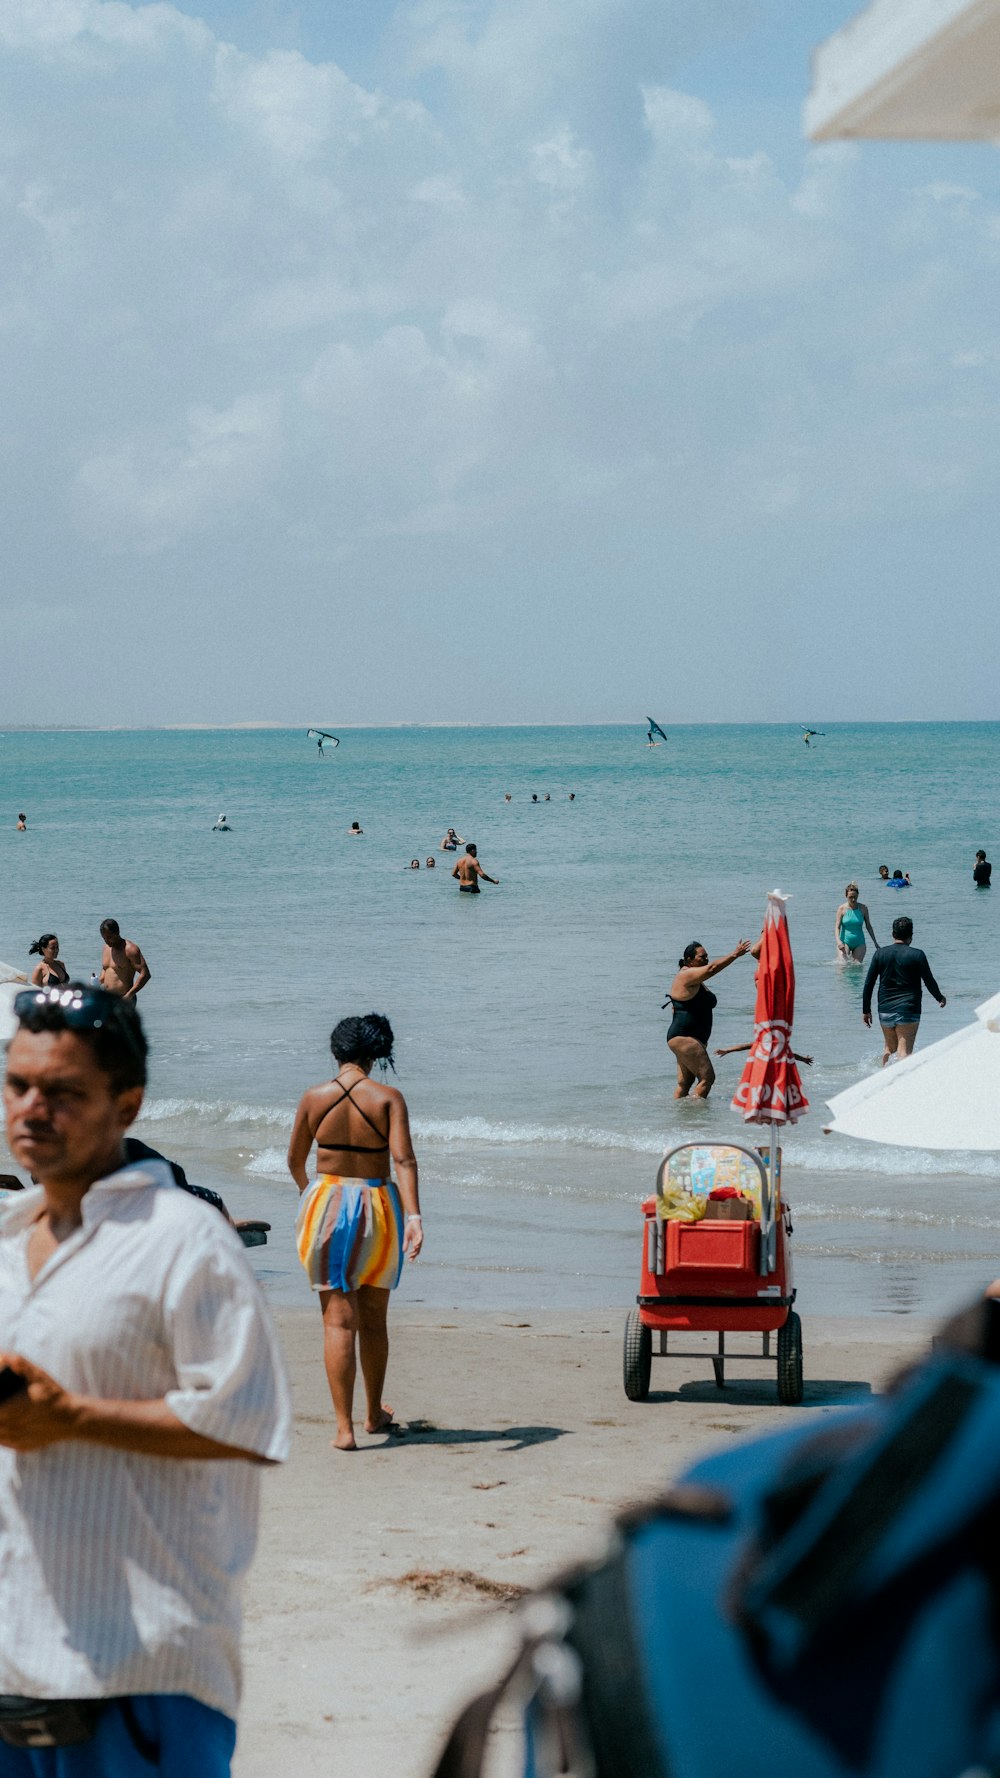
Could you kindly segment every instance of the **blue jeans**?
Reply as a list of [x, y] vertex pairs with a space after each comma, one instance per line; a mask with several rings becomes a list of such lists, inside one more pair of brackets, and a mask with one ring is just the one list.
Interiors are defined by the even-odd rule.
[[172, 1778], [229, 1778], [237, 1725], [227, 1716], [186, 1695], [150, 1694], [129, 1699], [138, 1737], [133, 1731], [119, 1701], [110, 1701], [101, 1713], [93, 1739], [75, 1746], [27, 1750], [0, 1744], [0, 1778], [149, 1778], [155, 1773]]

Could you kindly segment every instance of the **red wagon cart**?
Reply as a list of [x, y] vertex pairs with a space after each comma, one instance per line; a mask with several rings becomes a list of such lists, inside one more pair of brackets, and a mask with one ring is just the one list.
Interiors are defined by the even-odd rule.
[[[780, 1197], [780, 1169], [773, 1155], [770, 1172], [757, 1151], [739, 1145], [684, 1143], [667, 1152], [657, 1173], [656, 1195], [643, 1202], [643, 1242], [640, 1292], [626, 1322], [623, 1365], [625, 1393], [633, 1401], [645, 1400], [649, 1394], [652, 1357], [694, 1357], [669, 1345], [670, 1334], [710, 1332], [718, 1334], [718, 1349], [711, 1355], [717, 1386], [724, 1387], [726, 1359], [773, 1359], [777, 1367], [777, 1393], [781, 1404], [796, 1405], [803, 1397], [802, 1333], [792, 1283], [790, 1214]], [[759, 1335], [759, 1350], [726, 1348], [726, 1334]]]

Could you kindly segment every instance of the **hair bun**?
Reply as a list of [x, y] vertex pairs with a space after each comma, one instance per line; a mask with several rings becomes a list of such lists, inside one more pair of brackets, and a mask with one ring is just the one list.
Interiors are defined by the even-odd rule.
[[365, 1015], [345, 1018], [339, 1022], [331, 1035], [331, 1050], [340, 1064], [355, 1062], [368, 1066], [377, 1061], [392, 1067], [394, 1036], [389, 1020], [382, 1014], [371, 1012]]

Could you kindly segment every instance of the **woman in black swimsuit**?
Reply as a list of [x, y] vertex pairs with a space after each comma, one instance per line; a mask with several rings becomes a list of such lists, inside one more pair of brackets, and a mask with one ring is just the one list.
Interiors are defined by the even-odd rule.
[[707, 1047], [711, 1033], [716, 996], [704, 986], [708, 979], [751, 950], [750, 940], [742, 940], [730, 954], [711, 961], [705, 947], [697, 942], [689, 944], [679, 962], [678, 972], [671, 984], [668, 1003], [675, 1009], [667, 1037], [668, 1044], [677, 1061], [677, 1084], [674, 1097], [680, 1099], [689, 1095], [701, 1099], [707, 1098], [716, 1077]]
[[[353, 1403], [358, 1347], [367, 1400], [366, 1432], [375, 1433], [393, 1429], [393, 1410], [381, 1400], [388, 1355], [387, 1314], [390, 1293], [398, 1281], [404, 1258], [416, 1259], [423, 1242], [417, 1174], [405, 1101], [399, 1090], [369, 1078], [374, 1063], [392, 1063], [393, 1033], [387, 1018], [375, 1013], [339, 1021], [330, 1038], [338, 1069], [335, 1079], [306, 1091], [298, 1107], [288, 1152], [288, 1166], [301, 1195], [297, 1229], [298, 1251], [312, 1287], [319, 1295], [324, 1327], [324, 1359], [337, 1422], [335, 1449], [354, 1450]], [[317, 1149], [316, 1175], [310, 1182], [307, 1164], [314, 1141]], [[390, 1177], [390, 1159], [394, 1161], [398, 1184]]]
[[30, 980], [32, 985], [43, 988], [58, 987], [68, 984], [70, 977], [65, 965], [59, 960], [59, 943], [57, 935], [53, 933], [45, 933], [29, 948], [29, 956], [38, 954], [40, 961], [33, 969]]

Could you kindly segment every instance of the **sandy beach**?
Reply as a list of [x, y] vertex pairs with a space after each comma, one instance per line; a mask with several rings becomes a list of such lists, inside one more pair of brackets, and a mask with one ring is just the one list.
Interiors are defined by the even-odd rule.
[[[647, 1496], [701, 1453], [739, 1435], [782, 1423], [789, 1413], [821, 1416], [867, 1400], [899, 1364], [925, 1347], [933, 1324], [920, 1318], [805, 1319], [806, 1406], [790, 1410], [776, 1406], [772, 1365], [733, 1365], [733, 1386], [717, 1391], [708, 1359], [654, 1360], [652, 1397], [646, 1404], [629, 1404], [620, 1383], [623, 1313], [438, 1313], [401, 1308], [390, 1317], [393, 1340], [387, 1397], [408, 1429], [405, 1438], [365, 1440], [357, 1454], [339, 1455], [330, 1450], [332, 1419], [321, 1359], [319, 1313], [285, 1309], [278, 1317], [295, 1389], [296, 1432], [290, 1464], [265, 1478], [261, 1544], [248, 1589], [245, 1642], [246, 1682], [235, 1771], [239, 1778], [269, 1778], [293, 1765], [296, 1778], [351, 1772], [354, 1778], [424, 1778], [456, 1709], [498, 1670], [513, 1630], [504, 1594], [537, 1584], [558, 1566], [593, 1552], [614, 1509]], [[497, 1778], [518, 1772], [516, 1731], [511, 1726], [497, 1734]]]

